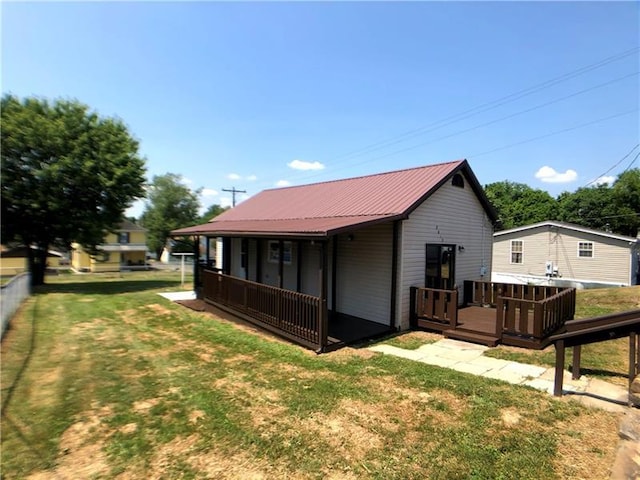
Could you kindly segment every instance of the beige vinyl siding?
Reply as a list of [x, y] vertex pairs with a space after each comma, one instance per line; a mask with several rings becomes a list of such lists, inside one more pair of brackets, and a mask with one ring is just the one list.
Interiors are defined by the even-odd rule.
[[390, 307], [392, 256], [392, 240], [393, 226], [391, 222], [353, 231], [351, 241], [348, 234], [338, 235], [336, 279], [336, 307], [338, 312], [355, 316], [386, 325], [390, 325]]
[[[494, 242], [492, 271], [496, 273], [506, 273], [515, 275], [545, 277], [546, 261], [552, 261], [562, 279], [582, 281], [594, 281], [629, 284], [631, 276], [631, 248], [626, 241], [568, 229], [544, 225], [539, 227], [497, 236]], [[523, 264], [510, 264], [510, 240], [523, 240]], [[580, 242], [593, 242], [593, 257], [578, 257], [578, 246]]]
[[481, 279], [482, 266], [485, 271], [484, 279], [490, 279], [491, 254], [493, 228], [490, 220], [486, 215], [484, 208], [465, 177], [465, 188], [453, 187], [450, 180], [446, 183], [413, 212], [408, 219], [402, 222], [398, 293], [400, 300], [398, 304], [398, 325], [403, 329], [409, 328], [410, 286], [424, 286], [425, 276], [425, 248], [426, 243], [441, 244], [452, 244], [465, 247], [463, 251], [455, 251], [455, 281], [460, 290], [459, 303], [463, 298], [463, 281]]

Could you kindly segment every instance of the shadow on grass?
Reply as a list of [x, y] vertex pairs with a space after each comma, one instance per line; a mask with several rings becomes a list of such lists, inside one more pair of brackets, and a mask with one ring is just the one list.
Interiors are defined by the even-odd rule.
[[[612, 371], [592, 368], [581, 367], [579, 371], [580, 376], [585, 375], [593, 377], [611, 377], [628, 378], [626, 373]], [[573, 367], [569, 366], [568, 370], [573, 372]]]
[[180, 288], [181, 281], [177, 280], [122, 280], [120, 281], [86, 282], [78, 282], [54, 284], [48, 284], [36, 287], [33, 293], [37, 294], [56, 293], [98, 294], [112, 294], [129, 293], [160, 289], [165, 288]]

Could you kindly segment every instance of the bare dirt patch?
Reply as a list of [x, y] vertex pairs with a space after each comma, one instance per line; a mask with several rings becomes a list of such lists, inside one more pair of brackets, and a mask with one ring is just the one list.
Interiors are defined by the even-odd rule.
[[375, 352], [364, 348], [359, 348], [345, 347], [338, 350], [325, 354], [328, 359], [341, 361], [346, 360], [352, 359], [356, 357], [364, 359], [368, 359], [379, 354]]
[[151, 399], [147, 399], [138, 401], [133, 403], [132, 409], [137, 413], [147, 414], [153, 407], [159, 404], [161, 400], [158, 398], [153, 398]]
[[161, 315], [172, 315], [176, 312], [174, 312], [166, 307], [159, 304], [149, 304], [144, 307], [144, 308], [152, 310], [155, 313]]
[[109, 467], [106, 455], [103, 450], [104, 440], [108, 433], [102, 420], [112, 412], [107, 406], [96, 411], [92, 411], [84, 415], [84, 419], [73, 424], [64, 432], [60, 440], [59, 454], [55, 468], [49, 470], [37, 472], [27, 477], [32, 480], [96, 478], [109, 472]]
[[584, 411], [578, 416], [572, 417], [553, 426], [556, 430], [563, 433], [562, 437], [558, 444], [558, 453], [555, 460], [555, 469], [560, 478], [609, 478], [609, 470], [615, 459], [616, 449], [609, 446], [618, 445], [618, 428], [619, 416], [617, 415], [594, 409]]

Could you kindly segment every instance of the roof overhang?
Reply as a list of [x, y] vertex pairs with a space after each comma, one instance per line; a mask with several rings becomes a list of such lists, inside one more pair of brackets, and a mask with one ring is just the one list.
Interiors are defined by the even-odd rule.
[[406, 218], [401, 214], [392, 214], [357, 216], [318, 218], [273, 220], [214, 221], [204, 224], [175, 230], [170, 233], [172, 237], [198, 235], [212, 237], [258, 237], [281, 238], [315, 238], [319, 239], [326, 238], [342, 233], [353, 231], [364, 227]]

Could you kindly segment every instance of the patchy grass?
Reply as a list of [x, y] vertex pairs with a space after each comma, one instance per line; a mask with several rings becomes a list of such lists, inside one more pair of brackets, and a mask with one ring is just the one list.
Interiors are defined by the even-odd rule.
[[[624, 338], [582, 346], [581, 363], [581, 373], [599, 378], [622, 386], [627, 386], [629, 339]], [[577, 290], [576, 313], [576, 318], [588, 318], [612, 313], [640, 308], [640, 286], [632, 287], [582, 290]], [[485, 355], [501, 359], [547, 366], [555, 366], [555, 351], [552, 345], [541, 351], [530, 350], [514, 347], [500, 346], [485, 352]], [[573, 349], [567, 349], [566, 364], [571, 366]]]
[[388, 338], [382, 340], [378, 343], [383, 343], [405, 349], [414, 350], [424, 345], [430, 344], [442, 339], [442, 335], [424, 331], [410, 331], [396, 334]]
[[558, 400], [537, 391], [358, 349], [346, 349], [321, 356], [205, 313], [197, 313], [158, 297], [157, 291], [176, 288], [180, 277], [61, 277], [28, 300], [20, 311], [2, 345], [2, 478], [131, 478], [454, 479], [494, 479], [606, 478], [617, 451], [617, 415], [588, 409], [566, 399]]

